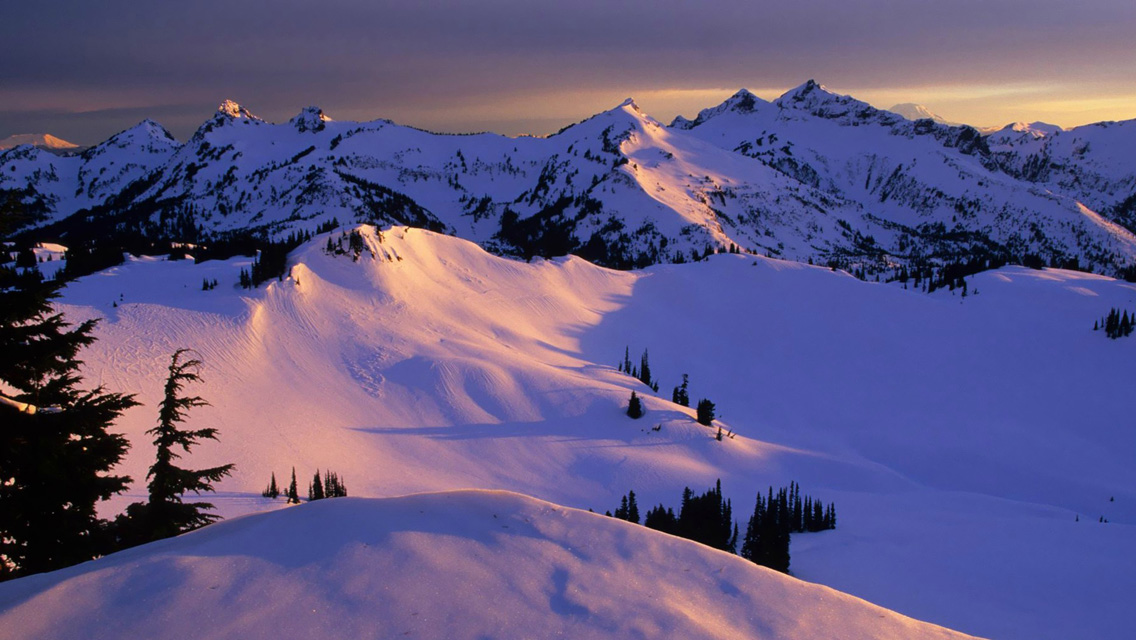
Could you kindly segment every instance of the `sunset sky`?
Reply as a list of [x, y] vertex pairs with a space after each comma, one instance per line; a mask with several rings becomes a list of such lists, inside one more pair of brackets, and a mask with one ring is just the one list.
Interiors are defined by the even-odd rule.
[[898, 102], [919, 102], [948, 119], [983, 126], [1038, 120], [1066, 126], [1136, 117], [1136, 3], [1131, 0], [827, 0], [695, 2], [691, 0], [535, 2], [517, 0], [386, 2], [368, 0], [301, 2], [295, 0], [161, 3], [60, 1], [5, 3], [0, 27], [0, 137], [18, 133], [50, 133], [80, 144], [93, 144], [149, 116], [184, 140], [225, 99], [236, 100], [267, 121], [285, 121], [306, 105], [320, 105], [331, 118], [346, 120], [385, 118], [434, 130], [545, 134], [633, 97], [646, 112], [666, 122], [679, 112], [690, 117], [744, 87], [769, 100], [812, 77], [829, 88], [886, 108]]

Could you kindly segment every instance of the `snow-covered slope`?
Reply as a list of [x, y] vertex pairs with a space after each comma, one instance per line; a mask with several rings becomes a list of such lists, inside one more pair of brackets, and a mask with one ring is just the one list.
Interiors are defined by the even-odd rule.
[[[378, 235], [366, 230], [360, 259], [323, 253], [329, 237], [319, 236], [293, 254], [290, 277], [250, 292], [234, 288], [247, 259], [200, 263], [144, 258], [79, 280], [66, 287], [63, 308], [73, 320], [101, 315], [97, 342], [84, 353], [88, 382], [138, 394], [145, 406], [130, 410], [118, 424], [135, 444], [122, 470], [141, 480], [153, 454], [144, 431], [152, 426], [167, 360], [176, 347], [194, 347], [206, 363], [204, 384], [192, 389], [213, 403], [192, 413], [191, 421], [220, 428], [221, 442], [204, 444], [189, 457], [198, 466], [235, 462], [238, 470], [215, 499], [227, 516], [275, 507], [258, 496], [272, 472], [281, 480], [295, 467], [302, 485], [318, 469], [341, 473], [354, 496], [374, 497], [471, 487], [517, 491], [576, 508], [612, 509], [630, 488], [642, 505], [677, 504], [684, 485], [701, 491], [720, 478], [743, 526], [757, 491], [797, 479], [807, 493], [838, 506], [837, 530], [794, 537], [791, 571], [800, 578], [826, 584], [917, 618], [994, 638], [1090, 638], [1124, 635], [1128, 594], [1136, 590], [1136, 477], [1129, 386], [1136, 373], [1131, 340], [1110, 341], [1091, 326], [1111, 308], [1136, 306], [1134, 285], [1077, 272], [1007, 268], [970, 278], [968, 297], [942, 290], [931, 295], [860, 281], [829, 269], [751, 256], [723, 255], [695, 264], [659, 266], [636, 272], [609, 271], [575, 258], [525, 263], [494, 257], [470, 242], [417, 229], [395, 228]], [[684, 373], [690, 373], [692, 400], [711, 398], [731, 439], [695, 423], [692, 410], [666, 401]], [[660, 394], [613, 368], [628, 346], [633, 360], [647, 348]], [[644, 397], [647, 414], [636, 422], [623, 413], [632, 389]], [[145, 492], [139, 480], [134, 494], [110, 506], [112, 511]], [[202, 292], [201, 281], [216, 278], [218, 288]]]
[[[110, 228], [181, 240], [250, 229], [281, 235], [297, 229], [311, 231], [330, 221], [404, 224], [453, 233], [499, 252], [524, 256], [577, 254], [608, 266], [625, 267], [679, 261], [732, 243], [758, 254], [883, 270], [902, 263], [965, 261], [978, 255], [1020, 258], [1028, 253], [1112, 274], [1136, 261], [1136, 238], [1096, 216], [1096, 202], [1074, 189], [1048, 190], [1030, 182], [1029, 161], [993, 154], [977, 130], [903, 118], [808, 82], [769, 104], [744, 91], [690, 121], [680, 118], [667, 128], [645, 114], [631, 100], [546, 138], [435, 134], [387, 122], [335, 122], [311, 106], [284, 124], [270, 124], [229, 100], [182, 146], [157, 125], [148, 121], [77, 158], [60, 158], [24, 147], [0, 154], [0, 189], [22, 197], [42, 223], [72, 219], [43, 232], [44, 240], [82, 231], [96, 235]], [[1092, 171], [1128, 171], [1113, 164], [1124, 159], [1101, 153]]]
[[609, 518], [503, 492], [467, 491], [381, 500], [342, 498], [227, 522], [171, 540], [145, 546], [62, 571], [0, 585], [0, 636], [25, 639], [166, 638], [513, 638], [759, 638], [763, 640], [920, 640], [959, 639], [970, 637], [910, 619], [833, 590], [789, 578], [717, 550]]
[[1009, 173], [1045, 186], [1053, 191], [1067, 194], [1109, 218], [1136, 230], [1136, 119], [1119, 122], [1104, 122], [1063, 130], [1043, 129], [1029, 124], [1028, 137], [1016, 136], [1016, 145], [1003, 145], [992, 149], [999, 164]]

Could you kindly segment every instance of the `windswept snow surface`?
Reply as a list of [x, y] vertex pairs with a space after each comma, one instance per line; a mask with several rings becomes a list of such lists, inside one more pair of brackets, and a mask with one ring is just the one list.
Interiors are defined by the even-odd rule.
[[[1010, 267], [969, 278], [968, 296], [943, 290], [929, 295], [796, 263], [736, 254], [633, 272], [606, 271], [577, 258], [524, 263], [491, 256], [471, 242], [401, 226], [378, 234], [364, 227], [366, 249], [357, 260], [325, 254], [326, 233], [292, 254], [290, 276], [248, 292], [234, 287], [248, 258], [199, 264], [143, 257], [68, 285], [61, 306], [72, 320], [103, 316], [96, 343], [84, 352], [87, 382], [137, 394], [145, 406], [130, 410], [118, 424], [134, 444], [122, 470], [136, 478], [135, 493], [110, 507], [141, 498], [152, 449], [144, 431], [153, 425], [168, 358], [178, 347], [194, 347], [205, 362], [204, 383], [191, 389], [213, 405], [192, 412], [190, 422], [219, 428], [222, 442], [202, 444], [187, 460], [196, 466], [235, 462], [238, 470], [213, 498], [227, 516], [277, 507], [257, 496], [272, 472], [285, 484], [294, 465], [302, 488], [317, 468], [339, 472], [353, 496], [378, 497], [461, 488], [508, 489], [576, 508], [612, 509], [630, 488], [644, 509], [661, 502], [677, 507], [684, 485], [701, 492], [719, 477], [743, 528], [757, 492], [797, 480], [807, 494], [838, 506], [837, 530], [794, 536], [791, 572], [919, 619], [992, 638], [1102, 638], [1128, 635], [1130, 598], [1136, 591], [1136, 434], [1131, 427], [1131, 381], [1136, 378], [1136, 339], [1109, 340], [1091, 326], [1112, 307], [1136, 308], [1134, 285], [1077, 272]], [[685, 409], [667, 401], [684, 373], [690, 373], [690, 398], [714, 400], [723, 428], [738, 435], [720, 442]], [[614, 369], [627, 346], [634, 362], [647, 347], [659, 394]], [[647, 414], [636, 422], [623, 414], [632, 389], [644, 397]], [[201, 292], [202, 280], [215, 278], [219, 287]]]
[[350, 498], [329, 500], [269, 514], [249, 516], [62, 571], [0, 585], [0, 636], [30, 639], [97, 638], [430, 638], [703, 638], [779, 640], [962, 639], [968, 636], [907, 618], [842, 593], [787, 577], [726, 553], [620, 521], [505, 492], [463, 491], [377, 500]]

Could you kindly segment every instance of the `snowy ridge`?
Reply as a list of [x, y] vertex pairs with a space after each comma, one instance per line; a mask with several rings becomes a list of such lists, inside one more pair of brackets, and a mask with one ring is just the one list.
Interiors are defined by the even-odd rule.
[[1043, 148], [1007, 149], [971, 128], [908, 120], [808, 81], [769, 104], [744, 89], [692, 120], [678, 118], [667, 128], [645, 114], [631, 100], [546, 138], [434, 134], [381, 120], [367, 123], [336, 122], [312, 106], [282, 125], [265, 122], [229, 100], [182, 146], [160, 131], [103, 144], [116, 147], [95, 163], [88, 157], [58, 158], [23, 147], [0, 153], [0, 189], [22, 197], [40, 223], [59, 222], [42, 233], [55, 239], [69, 231], [67, 217], [141, 229], [138, 233], [177, 235], [189, 227], [214, 234], [251, 229], [282, 235], [298, 229], [312, 230], [336, 218], [340, 223], [404, 224], [457, 234], [500, 253], [523, 256], [575, 253], [608, 266], [627, 267], [690, 259], [692, 253], [733, 244], [758, 254], [863, 268], [870, 273], [928, 259], [951, 261], [992, 254], [1019, 258], [1026, 254], [1111, 274], [1136, 261], [1136, 239], [1083, 213], [1077, 203], [1130, 229], [1127, 199], [1133, 192], [1126, 123], [1085, 127], [1044, 137]]
[[332, 637], [512, 638], [531, 637], [611, 638], [656, 637], [787, 640], [842, 638], [849, 640], [959, 640], [970, 637], [916, 621], [827, 588], [802, 582], [697, 544], [612, 519], [505, 492], [463, 491], [381, 500], [341, 498], [222, 523], [175, 539], [151, 544], [62, 571], [0, 585], [0, 625], [23, 638], [224, 637], [258, 639]]
[[[194, 465], [238, 464], [214, 500], [228, 516], [278, 507], [258, 497], [272, 472], [280, 479], [295, 465], [301, 484], [318, 468], [342, 474], [353, 496], [378, 497], [475, 487], [515, 491], [575, 508], [611, 509], [632, 488], [643, 505], [676, 505], [684, 485], [700, 491], [720, 479], [743, 527], [756, 491], [797, 480], [812, 495], [838, 504], [837, 530], [794, 537], [791, 572], [920, 619], [990, 638], [1066, 638], [1123, 636], [1127, 594], [1136, 588], [1131, 549], [1136, 510], [1128, 386], [1136, 372], [1129, 342], [1108, 340], [1090, 328], [1110, 307], [1136, 308], [1134, 286], [1085, 273], [1010, 267], [968, 278], [969, 296], [942, 290], [931, 295], [860, 281], [830, 269], [752, 256], [722, 255], [703, 262], [627, 272], [602, 269], [575, 257], [526, 263], [493, 256], [469, 241], [402, 226], [378, 232], [364, 226], [359, 259], [324, 252], [343, 232], [320, 235], [291, 255], [287, 277], [248, 292], [235, 287], [248, 258], [200, 263], [141, 258], [69, 284], [61, 303], [70, 320], [101, 316], [97, 342], [84, 353], [87, 381], [138, 394], [142, 403], [116, 424], [134, 443], [121, 472], [143, 479], [152, 454], [144, 431], [152, 426], [164, 368], [173, 349], [192, 345], [206, 362], [205, 382], [194, 389], [213, 405], [194, 411], [193, 420], [220, 429], [221, 440], [193, 451]], [[690, 373], [692, 401], [706, 396], [716, 403], [726, 439], [695, 423], [693, 410], [667, 401], [683, 373]], [[647, 348], [660, 394], [614, 369], [627, 347], [633, 360]], [[632, 389], [643, 397], [647, 414], [634, 421], [623, 412]], [[111, 510], [145, 492], [141, 482]], [[216, 290], [201, 291], [205, 279], [220, 281]]]

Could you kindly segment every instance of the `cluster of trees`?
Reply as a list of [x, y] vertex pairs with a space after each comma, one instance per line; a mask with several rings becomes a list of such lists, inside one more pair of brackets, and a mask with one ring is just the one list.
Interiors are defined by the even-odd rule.
[[[632, 364], [629, 354], [629, 347], [625, 347], [625, 353], [622, 360], [617, 365], [618, 370], [639, 380], [656, 392], [659, 388], [659, 384], [652, 376], [649, 360], [648, 350], [644, 350], [638, 366]], [[706, 426], [711, 426], [716, 416], [716, 404], [704, 398], [699, 400], [696, 406], [696, 421]], [[681, 384], [673, 388], [672, 395], [672, 402], [684, 406], [690, 407], [689, 386], [689, 375], [684, 373]], [[632, 418], [636, 419], [642, 416], [644, 412], [641, 400], [633, 390], [628, 404], [627, 415]], [[717, 435], [718, 440], [722, 440], [722, 432], [720, 428]]]
[[638, 366], [634, 366], [631, 361], [629, 355], [629, 348], [625, 348], [625, 354], [623, 359], [618, 365], [618, 370], [639, 380], [654, 391], [658, 392], [659, 386], [658, 382], [653, 379], [650, 367], [648, 351], [645, 349], [642, 355]]
[[1094, 331], [1102, 329], [1105, 331], [1107, 337], [1114, 339], [1127, 336], [1131, 334], [1136, 326], [1136, 311], [1130, 316], [1126, 310], [1122, 311], [1116, 308], [1112, 308], [1106, 317], [1094, 323]]
[[[329, 237], [325, 248], [325, 252], [330, 255], [341, 255], [350, 254], [353, 261], [357, 261], [361, 255], [363, 251], [367, 249], [362, 234], [357, 230], [354, 229], [342, 232], [338, 238]], [[377, 237], [380, 243], [383, 238], [381, 232], [376, 231]], [[347, 244], [347, 249], [343, 248], [345, 240]]]
[[287, 257], [290, 251], [312, 237], [309, 233], [301, 232], [292, 234], [282, 241], [263, 240], [258, 243], [256, 251], [256, 256], [250, 270], [242, 269], [240, 273], [239, 283], [242, 288], [248, 289], [255, 288], [264, 282], [273, 278], [282, 279], [287, 267]]
[[[684, 489], [681, 504], [677, 516], [673, 508], [661, 504], [647, 511], [643, 526], [699, 542], [708, 546], [738, 554], [754, 563], [788, 573], [790, 560], [789, 547], [792, 533], [813, 532], [836, 528], [835, 506], [832, 502], [827, 506], [809, 496], [802, 495], [798, 484], [794, 482], [775, 491], [771, 485], [766, 495], [757, 494], [755, 509], [749, 520], [739, 549], [739, 525], [734, 521], [731, 502], [723, 497], [720, 479], [713, 488], [697, 496], [689, 487]], [[638, 506], [634, 490], [622, 497], [620, 507], [606, 515], [636, 523], [640, 523]]]
[[[322, 479], [318, 468], [308, 486], [308, 500], [312, 501], [327, 498], [344, 497], [348, 496], [346, 485], [336, 472], [325, 471]], [[294, 466], [290, 484], [285, 496], [289, 504], [299, 504], [300, 500]], [[262, 493], [263, 497], [275, 499], [282, 495], [273, 472], [268, 486]]]
[[[738, 528], [732, 517], [732, 507], [729, 500], [722, 497], [720, 479], [714, 487], [698, 496], [688, 487], [684, 489], [681, 506], [677, 516], [674, 510], [661, 504], [647, 511], [642, 524], [653, 529], [699, 542], [708, 546], [736, 553], [737, 546]], [[606, 515], [636, 523], [640, 523], [639, 512], [634, 491], [621, 498], [621, 504], [614, 514], [606, 511]]]
[[214, 278], [215, 279], [203, 279], [202, 290], [207, 292], [216, 288], [218, 284], [218, 280]]
[[789, 546], [792, 533], [814, 532], [835, 528], [836, 522], [835, 506], [832, 502], [826, 507], [818, 500], [801, 495], [799, 485], [793, 481], [788, 489], [783, 487], [774, 492], [772, 485], [764, 497], [758, 492], [754, 511], [749, 520], [741, 548], [740, 555], [758, 564], [784, 572], [788, 572], [790, 560]]

